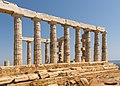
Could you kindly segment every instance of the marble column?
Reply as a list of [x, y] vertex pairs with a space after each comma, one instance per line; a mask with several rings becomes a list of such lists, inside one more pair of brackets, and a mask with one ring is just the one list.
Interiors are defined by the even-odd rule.
[[82, 35], [82, 40], [81, 38], [82, 44], [82, 48], [81, 49], [82, 53], [81, 62], [85, 62], [86, 52], [85, 48], [86, 46], [85, 41], [86, 43], [85, 34], [84, 32]]
[[22, 16], [20, 15], [16, 15], [18, 14], [14, 15], [14, 65], [22, 65]]
[[76, 35], [75, 38], [75, 62], [80, 62], [81, 61], [80, 56], [80, 30], [81, 29], [77, 28], [75, 30], [76, 33], [74, 34]]
[[59, 50], [58, 55], [59, 60], [58, 58], [58, 63], [63, 63], [64, 61], [63, 62], [64, 58], [63, 60], [64, 54], [63, 55], [64, 51], [63, 53], [64, 49], [63, 51], [64, 47], [64, 41], [62, 40], [58, 42], [58, 46]]
[[49, 22], [50, 26], [50, 63], [57, 63], [57, 42], [56, 29], [56, 22]]
[[40, 24], [40, 20], [35, 18], [34, 20], [33, 18], [34, 24], [34, 64], [42, 64], [42, 56], [41, 53], [42, 55], [41, 50], [41, 31]]
[[27, 41], [27, 65], [31, 65], [31, 57], [32, 59], [31, 50], [31, 42], [29, 41]]
[[69, 26], [64, 26], [64, 62], [66, 63], [70, 63], [70, 35]]
[[100, 42], [99, 37], [99, 33], [100, 32], [96, 31], [94, 33], [94, 61], [96, 62], [97, 60], [97, 63], [100, 59], [100, 47], [99, 49]]
[[85, 32], [86, 43], [85, 41], [86, 45], [85, 47], [86, 53], [85, 62], [90, 62], [91, 59], [90, 54], [90, 32], [91, 31], [87, 30]]
[[106, 61], [107, 63], [107, 32], [103, 32], [102, 35], [102, 61]]
[[49, 57], [48, 48], [48, 44], [49, 44], [47, 40], [45, 43], [45, 64], [48, 64], [49, 62]]

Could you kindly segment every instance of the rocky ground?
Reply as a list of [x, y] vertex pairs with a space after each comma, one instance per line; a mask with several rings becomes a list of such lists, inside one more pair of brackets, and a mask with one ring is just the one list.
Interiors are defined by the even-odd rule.
[[[105, 63], [107, 64], [94, 64], [96, 65], [90, 64], [86, 64], [81, 66], [80, 64], [72, 64], [66, 65], [62, 64], [55, 67], [55, 65], [51, 66], [51, 64], [44, 67], [44, 69], [40, 69], [41, 67], [41, 66], [36, 67], [36, 66], [31, 69], [37, 69], [35, 70], [30, 70], [33, 72], [29, 72], [28, 69], [32, 67], [25, 67], [24, 66], [24, 71], [20, 72], [19, 74], [15, 74], [7, 76], [4, 76], [0, 77], [0, 86], [120, 86], [120, 71], [116, 65], [109, 63]], [[6, 74], [7, 71], [11, 71], [10, 70], [9, 68], [5, 69], [5, 67], [1, 72], [2, 74]], [[19, 70], [23, 69], [23, 68], [20, 67]], [[15, 72], [10, 72], [10, 74], [14, 73]], [[13, 70], [18, 70], [18, 68]], [[22, 72], [26, 71], [25, 72], [25, 73]]]
[[[48, 85], [41, 85], [42, 82], [46, 82], [43, 80], [44, 81], [40, 80], [36, 80], [31, 82], [26, 82], [25, 81], [24, 86], [116, 86], [120, 86], [120, 70], [114, 70], [116, 71], [111, 71], [103, 73], [104, 72], [98, 73], [88, 74], [82, 75], [78, 77], [73, 77], [65, 78], [67, 77], [55, 79], [54, 78], [54, 82], [52, 84]], [[23, 82], [22, 84], [16, 85], [19, 86], [23, 86]], [[12, 86], [17, 86], [15, 85], [9, 85]], [[63, 81], [65, 84], [63, 85]], [[50, 79], [46, 80], [49, 81], [49, 80]], [[70, 79], [73, 78], [72, 80]], [[57, 81], [57, 85], [56, 83]]]
[[103, 73], [94, 74], [84, 75], [81, 77], [87, 78], [89, 83], [89, 86], [120, 86], [120, 70], [115, 70], [117, 71], [114, 71]]

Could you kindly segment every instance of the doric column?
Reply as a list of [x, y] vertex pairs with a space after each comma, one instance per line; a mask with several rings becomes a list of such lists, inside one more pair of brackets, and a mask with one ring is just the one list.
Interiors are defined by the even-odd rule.
[[70, 63], [70, 35], [69, 26], [64, 26], [64, 62], [66, 63]]
[[100, 51], [99, 46], [100, 42], [99, 37], [99, 33], [100, 32], [96, 31], [94, 33], [94, 61], [99, 61], [100, 59]]
[[31, 51], [31, 42], [29, 41], [27, 41], [27, 64], [30, 65], [31, 65], [31, 56], [32, 58]]
[[22, 65], [22, 16], [20, 15], [15, 14], [14, 17], [14, 65]]
[[54, 22], [49, 22], [50, 26], [50, 63], [57, 63], [57, 43], [56, 30], [56, 23]]
[[42, 55], [41, 50], [41, 31], [40, 24], [40, 20], [35, 18], [34, 20], [33, 18], [34, 22], [34, 64], [42, 64], [42, 56], [41, 53]]
[[46, 39], [45, 46], [45, 64], [48, 64], [49, 63], [49, 59], [48, 56], [49, 58], [48, 48], [48, 44], [49, 44], [47, 40]]
[[86, 42], [85, 44], [86, 40], [85, 37], [85, 33], [82, 34], [82, 40], [81, 38], [82, 44], [82, 48], [81, 49], [82, 53], [81, 62], [85, 62], [86, 52], [85, 48], [86, 46]]
[[59, 47], [58, 56], [58, 63], [63, 63], [63, 62], [64, 58], [63, 60], [64, 54], [63, 50], [64, 52], [63, 48], [64, 50], [64, 40], [62, 40], [58, 42], [58, 49]]
[[85, 61], [88, 62], [90, 62], [91, 57], [90, 56], [90, 31], [88, 30], [86, 31], [85, 32], [86, 43], [85, 41], [86, 45], [85, 48], [86, 54]]
[[102, 61], [106, 61], [107, 63], [107, 32], [103, 32], [102, 35]]
[[76, 31], [75, 36], [76, 34], [75, 39], [75, 62], [80, 62], [81, 58], [80, 60], [80, 29], [78, 27], [76, 30], [75, 28], [75, 33]]

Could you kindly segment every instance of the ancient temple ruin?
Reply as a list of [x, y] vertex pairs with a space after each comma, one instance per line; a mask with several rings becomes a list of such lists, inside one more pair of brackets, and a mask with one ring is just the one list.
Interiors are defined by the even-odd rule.
[[[34, 42], [34, 64], [42, 64], [41, 46], [41, 42], [44, 42], [45, 44], [45, 53], [46, 57], [45, 62], [48, 63], [57, 63], [57, 41], [56, 24], [62, 25], [60, 26], [64, 28], [64, 35], [62, 41], [63, 39], [64, 45], [63, 43], [59, 43], [58, 47], [61, 49], [62, 48], [63, 48], [62, 51], [58, 52], [62, 57], [60, 61], [63, 63], [70, 63], [70, 38], [69, 27], [73, 27], [74, 30], [75, 28], [75, 62], [82, 62], [84, 59], [86, 63], [91, 61], [90, 50], [91, 47], [90, 42], [90, 33], [94, 32], [94, 61], [103, 61], [107, 61], [107, 47], [106, 38], [107, 32], [103, 27], [86, 24], [70, 20], [57, 17], [46, 14], [36, 12], [22, 8], [21, 8], [14, 4], [9, 3], [5, 1], [1, 1], [0, 10], [0, 12], [6, 13], [12, 15], [14, 18], [14, 65], [22, 65], [22, 41], [26, 41], [27, 43], [27, 63], [30, 64], [31, 62], [31, 42]], [[22, 37], [22, 17], [30, 18], [34, 23], [34, 38], [26, 38]], [[46, 23], [50, 24], [50, 38], [47, 42], [47, 38], [46, 40], [41, 38], [41, 29], [42, 31], [40, 24], [41, 21], [48, 22]], [[48, 60], [48, 43], [50, 43], [50, 62], [46, 61]], [[99, 35], [102, 34], [102, 48], [99, 47], [100, 43]], [[100, 49], [102, 49], [102, 59], [100, 60]], [[81, 38], [80, 35], [81, 35], [80, 30], [82, 30], [85, 32], [83, 33]], [[80, 56], [80, 53], [82, 53], [82, 56]], [[82, 45], [82, 48], [79, 46]], [[62, 53], [59, 52], [64, 52]], [[60, 40], [58, 41], [60, 42]]]
[[[14, 18], [14, 65], [16, 65], [12, 67], [8, 69], [12, 71], [6, 71], [9, 70], [6, 68], [1, 69], [5, 71], [6, 72], [2, 72], [0, 76], [20, 74], [25, 74], [27, 70], [27, 73], [33, 73], [38, 70], [40, 69], [44, 69], [44, 68], [48, 69], [56, 67], [56, 68], [59, 67], [78, 67], [83, 65], [84, 66], [89, 64], [89, 66], [91, 66], [97, 64], [97, 66], [107, 64], [107, 42], [106, 40], [107, 32], [104, 27], [87, 24], [79, 22], [54, 16], [53, 16], [46, 14], [40, 13], [23, 8], [17, 6], [17, 5], [4, 1], [0, 0], [0, 12], [12, 15]], [[23, 37], [22, 34], [22, 18], [25, 17], [31, 19], [34, 23], [34, 36], [33, 38]], [[75, 28], [75, 46], [75, 55], [74, 62], [76, 63], [70, 63], [70, 34], [69, 29], [71, 26], [74, 30]], [[47, 22], [50, 26], [50, 38], [48, 39], [41, 38], [41, 27], [40, 22], [42, 21]], [[27, 43], [27, 65], [30, 65], [28, 66], [23, 66], [22, 59], [23, 61], [22, 54], [22, 41], [26, 41]], [[94, 33], [94, 62], [91, 62], [91, 58], [92, 58], [90, 53], [91, 49], [90, 50], [91, 46], [90, 33]], [[62, 26], [64, 30], [64, 34], [63, 37], [57, 38], [56, 26], [57, 24], [61, 25], [61, 28]], [[41, 43], [44, 43], [45, 45], [45, 65], [42, 65], [42, 59], [43, 59], [41, 51]], [[34, 64], [31, 63], [32, 54], [31, 53], [31, 42], [35, 43], [34, 44]], [[49, 47], [48, 44], [50, 44], [50, 57], [48, 51]], [[100, 48], [100, 40], [102, 40], [102, 48]], [[18, 70], [17, 67], [20, 68], [19, 73], [18, 71], [14, 73], [12, 72]], [[100, 67], [102, 68], [97, 70], [104, 70], [104, 66]], [[37, 68], [33, 66], [31, 65], [38, 65], [39, 67]], [[82, 34], [81, 35], [80, 30], [83, 30], [84, 33]], [[100, 34], [102, 34], [102, 39], [99, 38]], [[6, 65], [9, 65], [9, 62], [5, 62]], [[102, 56], [100, 56], [100, 51], [102, 51]], [[115, 65], [114, 69], [118, 68]], [[59, 52], [57, 52], [57, 47], [59, 50]], [[58, 59], [57, 61], [57, 57], [59, 57]], [[82, 55], [82, 56], [80, 55], [81, 53]], [[33, 68], [34, 70], [31, 69]], [[33, 78], [36, 76], [32, 77]]]

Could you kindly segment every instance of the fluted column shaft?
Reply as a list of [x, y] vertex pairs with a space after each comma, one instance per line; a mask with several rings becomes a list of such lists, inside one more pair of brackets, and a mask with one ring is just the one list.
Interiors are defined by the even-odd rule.
[[70, 63], [70, 35], [69, 26], [64, 26], [64, 62], [66, 63]]
[[22, 16], [18, 15], [14, 15], [14, 65], [22, 65]]
[[48, 23], [50, 24], [50, 63], [57, 63], [57, 43], [56, 30], [56, 24], [57, 23], [53, 22]]
[[86, 53], [85, 61], [87, 62], [90, 62], [91, 57], [90, 56], [90, 31], [85, 31], [86, 44], [86, 49], [85, 47]]
[[107, 32], [103, 32], [105, 33], [102, 33], [102, 61], [107, 61]]
[[100, 51], [99, 46], [100, 42], [99, 37], [99, 32], [97, 31], [95, 32], [94, 33], [94, 61], [99, 61], [100, 59]]
[[48, 56], [49, 58], [48, 47], [48, 42], [45, 42], [45, 64], [48, 64], [49, 63], [49, 59]]
[[42, 64], [42, 60], [41, 49], [41, 34], [40, 21], [39, 19], [33, 19], [34, 21], [34, 64]]
[[27, 64], [30, 65], [31, 65], [31, 57], [32, 59], [31, 50], [31, 42], [27, 41]]
[[80, 60], [80, 29], [75, 29], [76, 34], [74, 35], [76, 35], [75, 40], [75, 62], [80, 62], [81, 58]]

